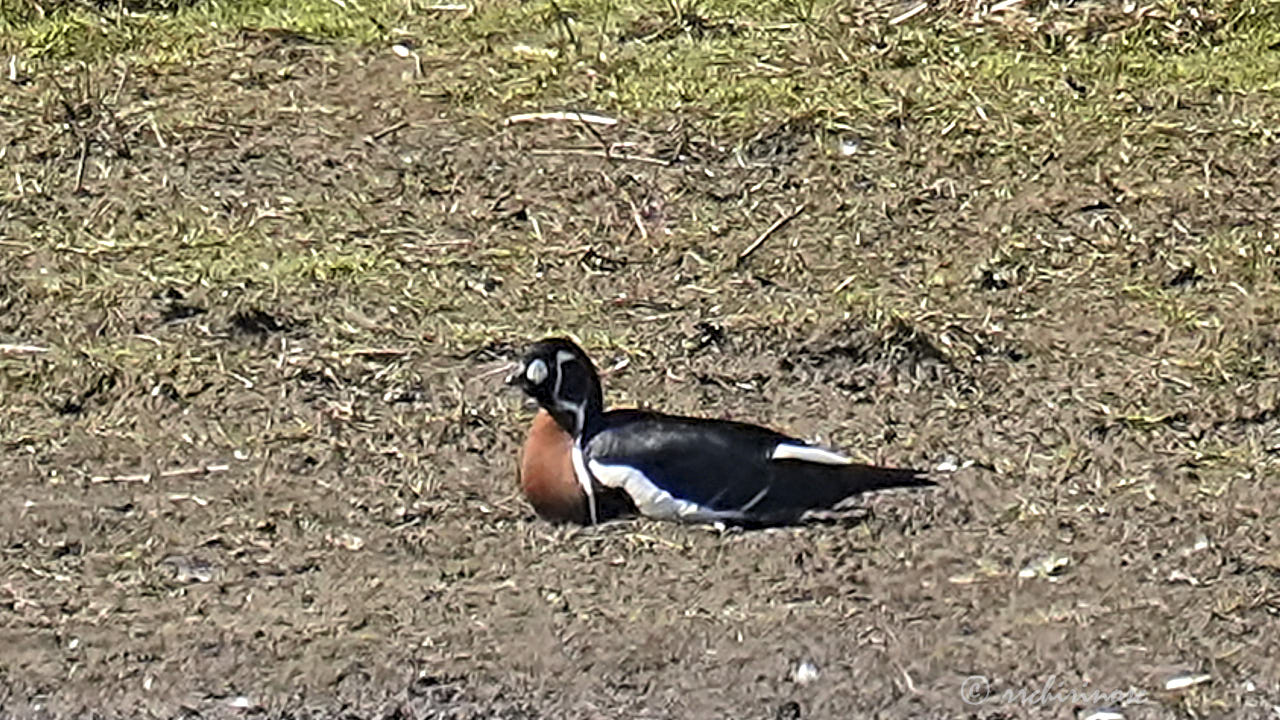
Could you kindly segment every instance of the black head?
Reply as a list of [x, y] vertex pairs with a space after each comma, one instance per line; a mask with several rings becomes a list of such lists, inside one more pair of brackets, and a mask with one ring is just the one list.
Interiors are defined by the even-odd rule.
[[508, 379], [508, 383], [519, 387], [552, 415], [559, 425], [575, 437], [579, 437], [603, 412], [602, 391], [598, 374], [591, 360], [579, 346], [565, 338], [547, 338], [532, 345], [523, 356], [518, 368]]

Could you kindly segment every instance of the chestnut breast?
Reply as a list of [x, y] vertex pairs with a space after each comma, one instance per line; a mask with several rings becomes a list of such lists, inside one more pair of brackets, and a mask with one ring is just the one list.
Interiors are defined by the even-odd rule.
[[575, 475], [572, 460], [573, 438], [558, 425], [547, 411], [540, 408], [533, 421], [521, 454], [519, 470], [519, 479], [523, 493], [538, 515], [547, 521], [560, 523], [569, 522], [583, 524], [589, 522], [586, 497]]

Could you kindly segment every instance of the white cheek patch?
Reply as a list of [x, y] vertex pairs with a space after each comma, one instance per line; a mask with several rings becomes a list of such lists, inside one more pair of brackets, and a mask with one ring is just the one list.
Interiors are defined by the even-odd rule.
[[538, 385], [545, 381], [549, 373], [546, 363], [539, 359], [531, 361], [525, 371], [525, 377], [531, 384]]
[[789, 444], [782, 443], [776, 446], [770, 458], [776, 460], [792, 459], [819, 464], [834, 465], [849, 465], [854, 463], [852, 459], [838, 453], [822, 448], [810, 446]]

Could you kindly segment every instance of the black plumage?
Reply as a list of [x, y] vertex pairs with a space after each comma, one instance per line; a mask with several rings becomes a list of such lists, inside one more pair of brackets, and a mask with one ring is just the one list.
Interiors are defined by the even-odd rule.
[[774, 449], [781, 444], [798, 447], [812, 447], [806, 442], [766, 428], [739, 422], [683, 417], [636, 410], [619, 410], [605, 413], [599, 431], [582, 441], [585, 459], [607, 465], [625, 464], [640, 471], [654, 484], [674, 497], [698, 505], [724, 521], [757, 524], [788, 524], [802, 520], [807, 512], [829, 510], [859, 494], [893, 488], [925, 487], [935, 485], [916, 470], [888, 468], [855, 463], [835, 465], [795, 459], [771, 459]]

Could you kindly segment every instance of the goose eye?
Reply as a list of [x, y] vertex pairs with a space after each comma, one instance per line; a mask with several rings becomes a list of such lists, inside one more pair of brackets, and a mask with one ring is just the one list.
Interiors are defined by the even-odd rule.
[[541, 384], [548, 377], [548, 369], [546, 363], [539, 359], [531, 361], [525, 371], [525, 375], [528, 381], [535, 385]]

